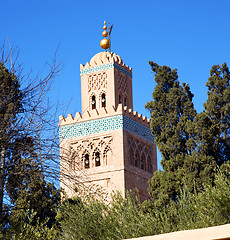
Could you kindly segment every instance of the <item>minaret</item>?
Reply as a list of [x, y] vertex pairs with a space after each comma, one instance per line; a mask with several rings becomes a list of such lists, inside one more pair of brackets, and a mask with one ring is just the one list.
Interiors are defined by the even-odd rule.
[[[90, 189], [94, 189], [100, 186], [102, 190], [109, 194], [114, 190], [120, 191], [124, 197], [126, 190], [138, 188], [142, 200], [147, 199], [147, 193], [148, 181], [153, 176], [153, 172], [157, 170], [157, 165], [156, 148], [153, 137], [150, 130], [150, 120], [140, 114], [133, 112], [132, 85], [132, 69], [123, 63], [122, 59], [117, 54], [106, 51], [110, 46], [110, 42], [106, 37], [108, 36], [106, 23], [104, 23], [102, 36], [105, 38], [100, 42], [101, 47], [106, 50], [98, 53], [90, 59], [85, 65], [80, 64], [82, 109], [82, 113], [76, 113], [75, 117], [68, 115], [67, 118], [60, 116], [59, 126], [61, 157], [60, 161], [61, 169], [61, 186], [70, 198], [76, 194], [75, 189], [79, 189], [79, 186], [85, 186]], [[66, 177], [69, 175], [73, 176], [70, 178]]]

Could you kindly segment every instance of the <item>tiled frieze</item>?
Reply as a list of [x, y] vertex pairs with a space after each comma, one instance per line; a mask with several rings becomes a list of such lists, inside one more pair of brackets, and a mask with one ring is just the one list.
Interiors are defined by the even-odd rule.
[[114, 64], [114, 68], [118, 70], [123, 73], [129, 77], [133, 78], [132, 77], [132, 73], [131, 73], [125, 69], [120, 66], [116, 64]]
[[108, 63], [110, 64], [105, 64], [93, 67], [92, 67], [85, 69], [80, 70], [80, 74], [81, 76], [86, 74], [93, 73], [109, 69], [114, 68], [118, 70], [126, 75], [130, 77], [132, 77], [132, 73], [128, 71], [122, 67], [114, 63]]
[[151, 142], [154, 142], [154, 139], [149, 128], [123, 115], [115, 115], [117, 116], [113, 116], [94, 120], [88, 121], [62, 126], [59, 127], [59, 134], [60, 140], [89, 135], [99, 133], [115, 130], [124, 128], [123, 129], [125, 130], [135, 134], [140, 137], [145, 139]]
[[123, 116], [123, 126], [124, 130], [125, 130], [132, 133], [151, 142], [154, 142], [154, 138], [149, 128], [129, 118], [125, 116]]
[[117, 116], [113, 116], [94, 120], [77, 123], [68, 125], [62, 126], [59, 127], [59, 135], [60, 139], [67, 139], [82, 136], [90, 135], [92, 134], [105, 132], [122, 128], [122, 115], [115, 115]]

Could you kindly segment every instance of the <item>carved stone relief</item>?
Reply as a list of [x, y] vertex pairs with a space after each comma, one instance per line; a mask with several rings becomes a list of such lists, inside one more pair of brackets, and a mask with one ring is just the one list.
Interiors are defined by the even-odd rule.
[[120, 93], [122, 93], [123, 96], [126, 92], [127, 95], [128, 91], [128, 77], [126, 75], [118, 73], [117, 79], [118, 89]]
[[89, 75], [88, 80], [88, 92], [92, 91], [93, 90], [99, 90], [103, 88], [106, 89], [107, 87], [107, 74], [104, 72], [100, 73], [94, 74], [93, 75]]
[[153, 150], [151, 145], [147, 145], [139, 140], [129, 137], [128, 141], [129, 157], [129, 164], [142, 169], [151, 173], [153, 173], [152, 160], [152, 152]]
[[86, 168], [90, 168], [100, 166], [104, 166], [108, 164], [108, 158], [112, 158], [112, 147], [113, 137], [111, 136], [104, 136], [106, 137], [101, 137], [82, 140], [76, 141], [71, 143], [71, 148], [69, 156], [70, 156], [69, 163], [69, 167], [73, 170], [81, 170]]

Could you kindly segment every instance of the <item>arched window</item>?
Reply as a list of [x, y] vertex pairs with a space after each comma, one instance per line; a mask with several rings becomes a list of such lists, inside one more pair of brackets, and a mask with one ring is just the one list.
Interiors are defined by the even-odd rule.
[[127, 106], [127, 98], [125, 96], [124, 101], [124, 106]]
[[85, 170], [87, 167], [88, 169], [90, 165], [89, 164], [89, 155], [87, 154], [85, 154], [84, 159], [84, 166]]
[[98, 166], [100, 166], [100, 153], [98, 152], [96, 152], [95, 157], [95, 164], [96, 168]]
[[119, 95], [119, 104], [123, 103], [122, 102], [122, 97], [123, 96]]
[[141, 169], [146, 170], [146, 157], [144, 153], [142, 153], [141, 160]]
[[91, 101], [92, 106], [92, 110], [95, 109], [96, 109], [96, 98], [93, 94], [92, 99], [92, 103]]
[[138, 149], [135, 153], [134, 164], [135, 167], [140, 167], [140, 155]]
[[106, 105], [106, 96], [104, 92], [101, 97], [102, 108], [103, 106], [105, 109]]
[[133, 165], [134, 165], [134, 152], [131, 146], [130, 151], [130, 164]]
[[152, 163], [151, 158], [149, 155], [147, 160], [148, 164], [148, 172], [153, 173]]

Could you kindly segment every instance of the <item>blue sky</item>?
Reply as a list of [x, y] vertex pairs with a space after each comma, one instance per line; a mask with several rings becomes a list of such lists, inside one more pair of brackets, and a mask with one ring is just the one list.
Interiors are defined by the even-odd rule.
[[102, 29], [104, 20], [114, 25], [112, 36], [112, 51], [118, 54], [126, 64], [133, 68], [133, 92], [134, 110], [149, 117], [149, 113], [144, 108], [145, 103], [151, 99], [151, 95], [155, 85], [154, 78], [148, 63], [149, 60], [178, 69], [179, 80], [190, 84], [191, 90], [195, 94], [194, 101], [195, 107], [198, 112], [202, 111], [206, 96], [207, 89], [205, 85], [212, 65], [226, 62], [229, 66], [230, 48], [230, 0], [195, 0], [191, 1], [173, 0], [157, 1], [153, 0], [141, 1], [134, 0], [130, 1], [107, 1], [48, 0], [33, 1], [25, 0], [5, 0], [0, 3], [2, 21], [0, 35], [0, 44], [6, 43], [9, 36], [12, 46], [20, 48], [20, 61], [26, 71], [42, 69], [45, 63], [51, 59], [58, 47], [58, 60], [62, 63], [63, 69], [53, 86], [52, 97], [65, 105], [72, 99], [67, 112], [75, 115], [76, 111], [81, 111], [80, 102], [80, 72], [79, 67], [80, 63], [84, 64], [91, 59], [94, 55], [102, 50], [99, 44], [102, 37]]

